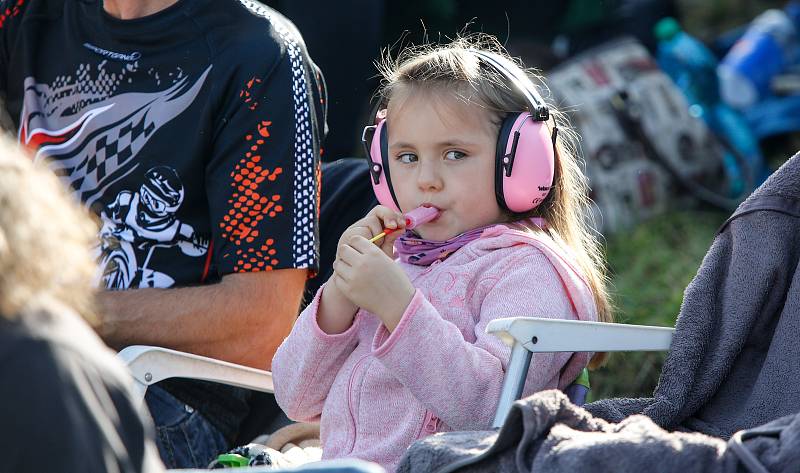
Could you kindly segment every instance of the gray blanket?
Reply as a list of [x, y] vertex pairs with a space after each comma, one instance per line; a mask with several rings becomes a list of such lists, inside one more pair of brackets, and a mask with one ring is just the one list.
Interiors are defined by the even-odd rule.
[[[760, 462], [773, 467], [768, 471], [800, 471], [800, 382], [800, 273], [797, 269], [800, 252], [800, 156], [792, 157], [746, 200], [720, 230], [695, 277], [686, 290], [673, 341], [653, 398], [603, 400], [587, 405], [585, 410], [573, 407], [559, 392], [540, 393], [517, 403], [500, 432], [467, 432], [438, 435], [413, 444], [404, 458], [398, 471], [429, 471], [456, 458], [488, 458], [479, 463], [483, 470], [569, 472], [580, 471], [645, 471], [736, 471], [737, 460], [752, 465], [750, 471], [758, 471]], [[759, 426], [772, 434], [742, 441], [742, 430]]]
[[800, 244], [800, 154], [788, 161], [745, 201], [719, 232], [694, 279], [686, 289], [674, 339], [652, 399], [609, 399], [587, 405], [586, 409], [596, 416], [612, 421], [619, 421], [631, 414], [644, 413], [665, 429], [683, 428], [727, 439], [736, 431], [757, 426], [786, 415], [800, 412], [800, 274], [797, 270]]
[[539, 393], [515, 403], [500, 431], [470, 432], [455, 432], [435, 435], [412, 445], [400, 465], [398, 472], [484, 472], [488, 471], [565, 473], [588, 472], [649, 472], [714, 473], [746, 471], [743, 467], [750, 461], [752, 472], [800, 472], [800, 414], [781, 418], [761, 428], [764, 435], [751, 434], [739, 443], [737, 436], [729, 442], [698, 433], [668, 432], [655, 425], [650, 418], [642, 415], [631, 416], [619, 423], [611, 423], [594, 417], [585, 410], [570, 403], [562, 391], [552, 390]]

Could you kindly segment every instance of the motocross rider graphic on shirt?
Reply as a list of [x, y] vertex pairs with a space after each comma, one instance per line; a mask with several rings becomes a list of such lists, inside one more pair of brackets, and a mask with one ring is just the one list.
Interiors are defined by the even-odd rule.
[[[174, 74], [172, 80], [152, 92], [119, 92], [123, 77], [118, 75], [115, 82], [103, 81], [109, 75], [102, 69], [94, 81], [89, 76], [90, 66], [80, 65], [78, 77], [96, 92], [64, 93], [75, 90], [76, 84], [58, 79], [51, 84], [39, 83], [32, 77], [25, 79], [25, 91], [18, 138], [21, 143], [36, 151], [36, 159], [49, 159], [49, 167], [70, 185], [76, 197], [98, 211], [102, 226], [96, 251], [100, 268], [97, 284], [108, 289], [119, 289], [153, 287], [166, 288], [174, 285], [176, 277], [154, 269], [154, 253], [171, 251], [191, 257], [201, 257], [208, 252], [210, 237], [207, 231], [199, 236], [194, 226], [180, 220], [176, 213], [184, 201], [185, 187], [175, 168], [143, 162], [139, 154], [156, 132], [186, 110], [195, 100], [210, 70], [211, 65], [194, 80], [184, 74]], [[153, 166], [141, 176], [142, 164]], [[108, 84], [105, 88], [98, 86], [99, 82]], [[124, 190], [109, 190], [121, 186]]]
[[147, 268], [154, 250], [176, 246], [187, 256], [202, 256], [207, 252], [209, 239], [196, 234], [193, 227], [176, 219], [176, 212], [183, 201], [184, 190], [178, 174], [168, 166], [157, 166], [145, 172], [145, 181], [137, 192], [123, 191], [118, 194], [114, 202], [101, 212], [102, 226], [100, 233], [100, 264], [102, 272], [102, 284], [109, 289], [118, 288], [171, 287], [175, 281], [167, 274]]

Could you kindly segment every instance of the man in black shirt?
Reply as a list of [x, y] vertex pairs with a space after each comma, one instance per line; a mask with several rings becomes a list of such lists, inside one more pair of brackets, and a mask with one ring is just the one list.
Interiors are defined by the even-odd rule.
[[[5, 0], [0, 3], [0, 87], [20, 142], [35, 151], [71, 187], [73, 194], [94, 211], [103, 225], [95, 252], [102, 269], [97, 283], [108, 289], [98, 296], [104, 318], [97, 330], [106, 343], [117, 349], [134, 344], [157, 345], [269, 370], [272, 355], [292, 326], [307, 276], [318, 267], [318, 183], [320, 139], [324, 131], [325, 96], [321, 75], [309, 58], [299, 34], [291, 23], [261, 4], [248, 0]], [[249, 394], [229, 387], [173, 379], [149, 390], [147, 401], [156, 423], [160, 453], [169, 467], [201, 467], [233, 444], [249, 408]]]

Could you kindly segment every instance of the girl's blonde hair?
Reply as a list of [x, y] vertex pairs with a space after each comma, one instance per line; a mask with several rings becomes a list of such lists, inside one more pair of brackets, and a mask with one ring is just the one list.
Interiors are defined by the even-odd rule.
[[11, 319], [30, 309], [65, 306], [84, 316], [90, 322], [96, 321], [92, 301], [92, 278], [96, 269], [89, 249], [96, 236], [96, 228], [86, 211], [69, 196], [55, 175], [42, 164], [33, 164], [30, 157], [10, 138], [0, 135], [0, 317]]
[[[497, 133], [507, 113], [525, 111], [530, 107], [520, 92], [513, 89], [507, 78], [490, 66], [484, 64], [470, 49], [490, 51], [510, 59], [534, 81], [544, 86], [542, 78], [524, 67], [510, 56], [493, 36], [476, 34], [459, 38], [446, 45], [428, 45], [404, 48], [394, 59], [387, 50], [378, 67], [383, 80], [377, 98], [385, 105], [400, 88], [448, 93], [457, 99], [487, 109]], [[577, 135], [570, 126], [566, 115], [548, 103], [551, 117], [549, 126], [558, 126], [554, 181], [550, 193], [537, 208], [525, 214], [509, 214], [510, 220], [536, 216], [546, 219], [557, 240], [571, 249], [594, 295], [600, 321], [609, 322], [614, 318], [607, 288], [607, 278], [602, 248], [592, 222], [591, 202], [588, 196], [589, 187], [578, 152]], [[606, 353], [597, 353], [590, 363], [591, 367], [599, 366], [605, 359]]]

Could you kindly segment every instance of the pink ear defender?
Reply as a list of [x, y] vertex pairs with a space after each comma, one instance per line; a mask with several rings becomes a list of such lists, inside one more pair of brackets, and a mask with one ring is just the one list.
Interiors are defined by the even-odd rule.
[[[398, 204], [391, 185], [391, 180], [388, 163], [388, 149], [386, 120], [379, 115], [376, 115], [377, 125], [365, 127], [362, 137], [370, 167], [369, 173], [373, 190], [379, 203], [398, 212], [401, 211]], [[368, 139], [366, 135], [371, 132], [372, 136]]]
[[552, 136], [544, 122], [534, 121], [529, 113], [510, 114], [505, 120], [498, 138], [495, 178], [496, 197], [501, 207], [515, 213], [527, 212], [540, 204], [549, 193], [553, 182], [555, 154], [554, 150], [556, 131]]
[[[548, 195], [553, 183], [557, 127], [550, 132], [546, 124], [550, 117], [549, 110], [528, 77], [512, 62], [504, 57], [487, 51], [470, 50], [482, 61], [496, 70], [509, 80], [525, 98], [530, 109], [526, 112], [509, 114], [504, 120], [498, 136], [495, 172], [495, 195], [500, 207], [513, 213], [523, 213], [536, 208]], [[373, 189], [380, 204], [400, 211], [391, 183], [388, 165], [388, 129], [384, 109], [376, 113], [376, 125], [366, 126], [361, 136], [370, 166], [370, 177]]]

